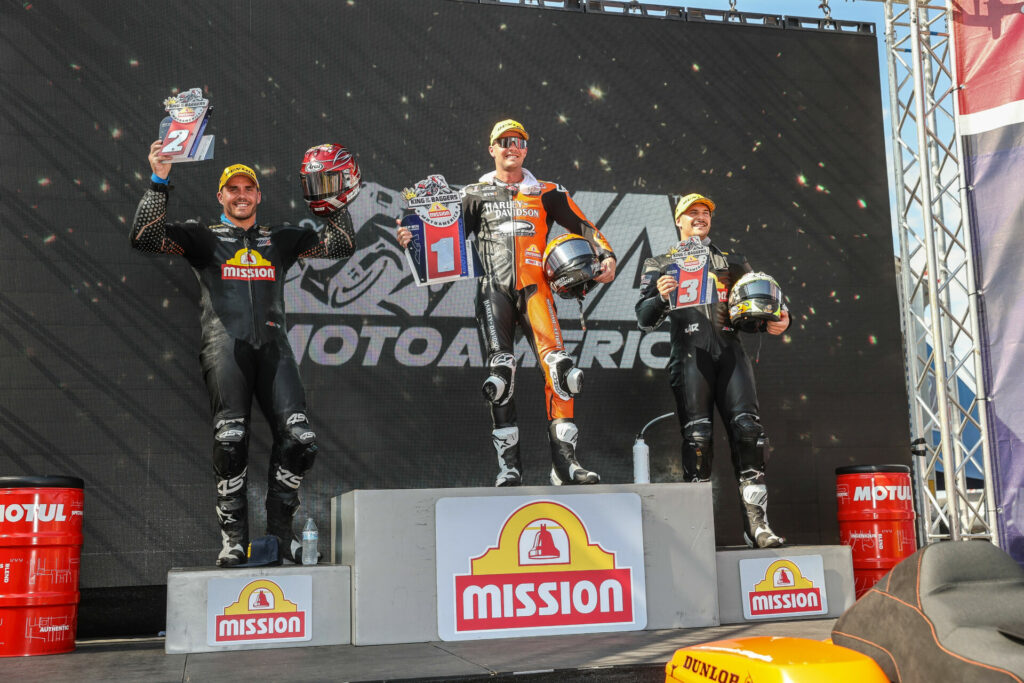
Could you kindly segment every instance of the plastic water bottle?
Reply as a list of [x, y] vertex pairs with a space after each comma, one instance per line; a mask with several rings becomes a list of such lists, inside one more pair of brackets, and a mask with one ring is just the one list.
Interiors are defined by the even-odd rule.
[[642, 437], [638, 437], [635, 442], [633, 448], [634, 483], [650, 484], [649, 448]]
[[316, 565], [318, 561], [318, 529], [312, 517], [308, 517], [302, 532], [302, 565]]

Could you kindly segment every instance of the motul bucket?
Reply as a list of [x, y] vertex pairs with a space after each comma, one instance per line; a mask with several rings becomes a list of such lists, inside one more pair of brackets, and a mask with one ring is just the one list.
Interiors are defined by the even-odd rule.
[[836, 488], [840, 543], [851, 547], [856, 597], [860, 597], [894, 566], [917, 550], [914, 511], [909, 467], [900, 465], [840, 467], [836, 469]]
[[62, 653], [74, 650], [77, 623], [79, 571], [82, 542], [83, 480], [73, 477], [0, 477], [0, 656], [22, 656]]

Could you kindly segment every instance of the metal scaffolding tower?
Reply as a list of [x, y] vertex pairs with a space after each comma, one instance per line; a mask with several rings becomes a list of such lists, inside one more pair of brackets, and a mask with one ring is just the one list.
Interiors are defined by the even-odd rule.
[[[928, 5], [916, 0], [883, 0], [885, 9], [897, 229], [899, 237], [898, 271], [912, 434], [918, 442], [914, 459], [914, 475], [919, 495], [917, 503], [919, 545], [939, 540], [979, 538], [998, 543], [986, 415], [987, 400], [979, 346], [978, 290], [966, 212], [967, 190], [961, 161], [963, 148], [956, 125], [957, 94], [950, 5]], [[982, 476], [968, 481], [970, 466]]]

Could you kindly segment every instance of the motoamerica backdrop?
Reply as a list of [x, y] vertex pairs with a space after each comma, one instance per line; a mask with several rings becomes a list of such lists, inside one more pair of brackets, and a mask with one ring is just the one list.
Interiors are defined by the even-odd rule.
[[[575, 302], [560, 302], [565, 337], [587, 378], [576, 407], [581, 461], [612, 484], [632, 481], [631, 445], [643, 424], [674, 409], [667, 378], [667, 326], [643, 335], [633, 316], [643, 259], [677, 241], [671, 210], [678, 194], [699, 191], [717, 200], [711, 237], [779, 280], [795, 322], [785, 337], [748, 338], [770, 442], [769, 507], [773, 527], [797, 543], [836, 543], [834, 468], [845, 464], [908, 463], [908, 423], [888, 203], [875, 36], [438, 0], [328, 2], [37, 2], [0, 5], [0, 146], [0, 475], [66, 474], [86, 480], [83, 587], [163, 585], [168, 567], [212, 565], [220, 542], [215, 520], [209, 406], [199, 369], [198, 285], [183, 258], [146, 256], [129, 249], [128, 229], [149, 177], [146, 155], [171, 92], [200, 86], [214, 107], [215, 160], [173, 168], [170, 218], [217, 218], [216, 181], [224, 165], [241, 162], [257, 168], [263, 192], [260, 223], [310, 222], [297, 179], [303, 150], [321, 142], [341, 142], [356, 153], [366, 184], [352, 207], [359, 251], [347, 262], [305, 261], [287, 274], [289, 336], [300, 365], [321, 454], [303, 486], [301, 515], [312, 514], [327, 538], [330, 498], [351, 489], [490, 486], [496, 471], [488, 410], [479, 391], [485, 372], [473, 311], [473, 283], [417, 288], [393, 236], [403, 188], [434, 172], [461, 186], [493, 168], [486, 137], [495, 120], [516, 117], [531, 134], [527, 168], [565, 186], [618, 252], [618, 278], [587, 296], [585, 332]], [[549, 462], [540, 372], [524, 341], [517, 384], [526, 484], [546, 484]], [[739, 504], [720, 423], [716, 475], [718, 543], [740, 543]], [[678, 481], [680, 436], [673, 417], [648, 430], [654, 481]], [[254, 536], [262, 533], [269, 430], [257, 416], [250, 460], [250, 512]]]

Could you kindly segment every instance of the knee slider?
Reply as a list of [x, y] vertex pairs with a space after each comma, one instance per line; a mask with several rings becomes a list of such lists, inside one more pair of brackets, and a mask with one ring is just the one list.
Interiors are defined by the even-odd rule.
[[505, 405], [512, 397], [514, 390], [514, 379], [516, 367], [515, 355], [508, 353], [498, 353], [491, 355], [488, 363], [490, 372], [482, 387], [483, 396], [491, 403], [497, 405]]
[[762, 426], [757, 415], [749, 413], [744, 413], [734, 417], [732, 421], [735, 438], [741, 443], [748, 446], [762, 447], [766, 445], [767, 439]]
[[710, 453], [713, 442], [713, 434], [711, 420], [699, 420], [686, 425], [683, 435], [688, 444], [700, 455], [706, 455]]
[[568, 399], [582, 391], [583, 371], [575, 367], [572, 359], [565, 351], [552, 351], [545, 356], [544, 363], [547, 365], [552, 388], [557, 395], [564, 400]]
[[312, 466], [318, 451], [315, 434], [312, 430], [305, 415], [301, 413], [295, 413], [288, 417], [281, 432], [282, 441], [280, 451], [281, 457], [276, 469], [272, 474], [272, 479], [291, 489], [298, 489], [303, 476]]
[[[221, 420], [215, 426], [213, 464], [215, 472], [220, 480], [234, 480], [240, 478], [244, 480], [244, 476], [247, 463], [248, 428], [246, 422], [242, 417], [237, 419]], [[236, 482], [229, 487], [232, 491], [225, 491], [222, 495], [241, 488], [241, 484]]]

